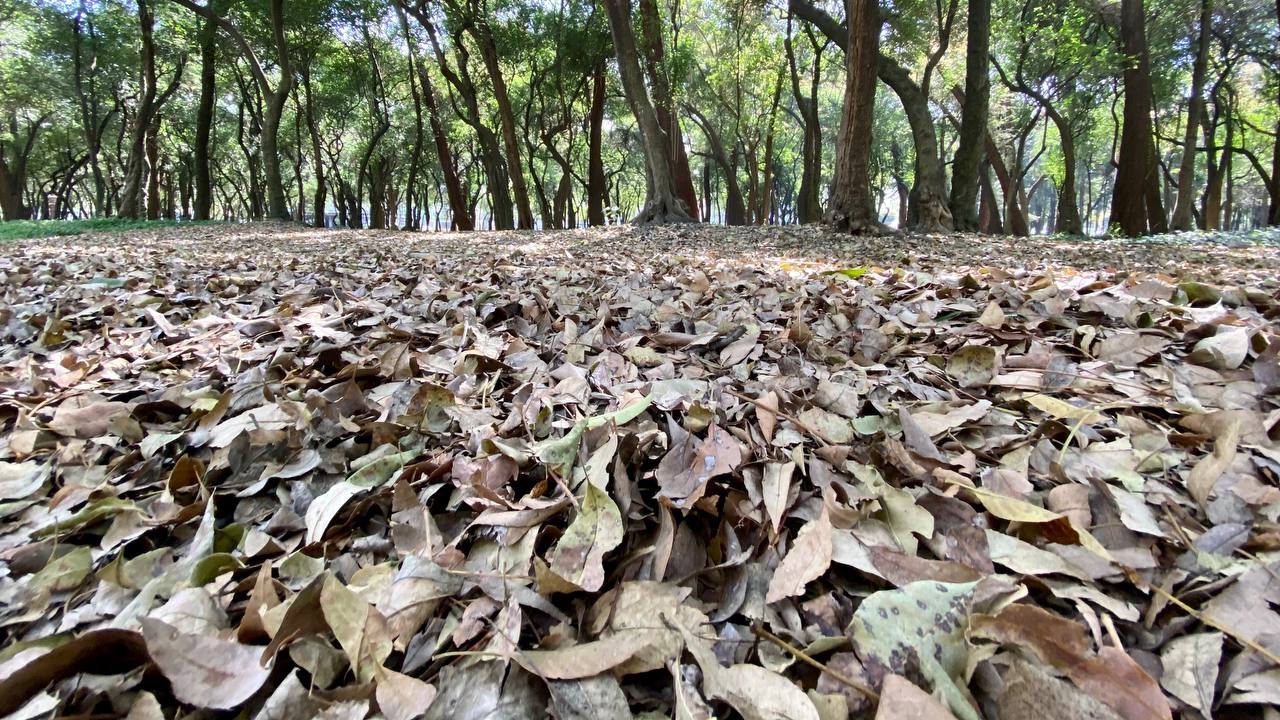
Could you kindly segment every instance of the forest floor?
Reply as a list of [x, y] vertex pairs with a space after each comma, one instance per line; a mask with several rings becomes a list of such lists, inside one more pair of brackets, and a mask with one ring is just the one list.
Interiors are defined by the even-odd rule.
[[849, 238], [816, 228], [620, 228], [559, 232], [450, 234], [326, 231], [275, 225], [195, 225], [23, 240], [0, 246], [0, 714], [154, 718], [236, 711], [243, 717], [612, 718], [848, 718], [974, 720], [1245, 718], [1280, 705], [1280, 235], [1273, 233], [1121, 241], [932, 236]]

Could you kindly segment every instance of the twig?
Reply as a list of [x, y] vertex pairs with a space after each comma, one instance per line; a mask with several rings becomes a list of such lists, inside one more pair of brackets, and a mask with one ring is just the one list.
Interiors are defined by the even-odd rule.
[[[1274, 664], [1280, 666], [1280, 657], [1250, 638], [1213, 618], [1196, 610], [1158, 585], [1148, 584], [1150, 589], [1181, 609], [1193, 618], [1200, 622], [1224, 633], [1245, 647], [1258, 653]], [[1136, 586], [1142, 584], [1135, 571], [1126, 568], [1125, 572]]]
[[724, 388], [723, 391], [758, 408], [779, 416], [787, 420], [812, 437], [825, 447], [832, 445], [817, 432], [793, 416], [777, 408], [771, 407], [758, 400], [745, 395], [729, 388]]
[[787, 641], [758, 625], [753, 625], [752, 630], [754, 634], [776, 645], [796, 658], [870, 698], [874, 702], [879, 702], [880, 698], [879, 694], [865, 685], [834, 670], [825, 664], [813, 658], [802, 650], [791, 645]]

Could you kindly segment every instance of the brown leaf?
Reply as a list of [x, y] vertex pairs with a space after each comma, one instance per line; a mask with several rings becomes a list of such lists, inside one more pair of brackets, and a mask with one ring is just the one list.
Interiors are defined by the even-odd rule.
[[201, 708], [226, 710], [238, 707], [264, 686], [272, 670], [259, 664], [259, 648], [206, 636], [181, 634], [168, 624], [145, 617], [141, 622], [148, 652], [161, 672], [169, 679], [174, 695], [183, 702]]
[[784, 598], [802, 594], [806, 585], [826, 572], [832, 560], [832, 528], [827, 510], [824, 505], [821, 515], [808, 523], [800, 530], [789, 550], [777, 567], [769, 584], [765, 600], [767, 604]]
[[880, 694], [880, 699], [875, 716], [876, 720], [955, 720], [954, 716], [935, 698], [906, 679], [896, 674], [886, 674]]

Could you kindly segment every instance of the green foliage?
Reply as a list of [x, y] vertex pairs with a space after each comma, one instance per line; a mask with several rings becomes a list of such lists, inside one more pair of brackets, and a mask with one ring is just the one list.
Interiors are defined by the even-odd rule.
[[156, 226], [203, 225], [207, 223], [165, 221], [153, 222], [115, 218], [98, 218], [82, 220], [49, 220], [33, 221], [29, 220], [0, 222], [0, 242], [28, 239], [72, 236], [90, 233], [119, 232], [138, 230]]

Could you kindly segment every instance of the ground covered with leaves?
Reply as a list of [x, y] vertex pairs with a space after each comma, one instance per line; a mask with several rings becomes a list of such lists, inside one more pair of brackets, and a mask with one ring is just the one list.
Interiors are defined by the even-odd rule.
[[0, 715], [153, 718], [619, 718], [1124, 720], [1280, 716], [1280, 364], [1280, 249], [1250, 240], [1113, 242], [961, 237], [842, 238], [815, 228], [734, 230], [695, 228], [463, 235], [327, 232], [266, 226], [199, 226], [6, 244], [0, 269]]

